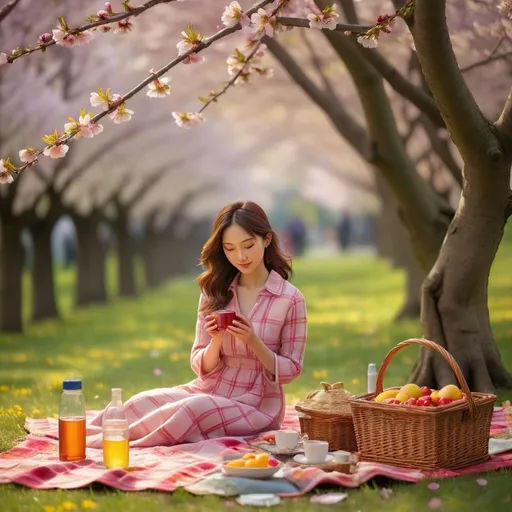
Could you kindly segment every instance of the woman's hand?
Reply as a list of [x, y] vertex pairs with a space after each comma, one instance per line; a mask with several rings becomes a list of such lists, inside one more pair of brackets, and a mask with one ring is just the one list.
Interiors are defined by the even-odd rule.
[[258, 339], [254, 332], [253, 326], [250, 321], [245, 317], [241, 315], [237, 314], [237, 315], [231, 326], [227, 327], [226, 331], [233, 335], [245, 343], [250, 346], [254, 344]]
[[223, 333], [219, 330], [217, 325], [216, 318], [210, 315], [205, 316], [206, 323], [205, 321], [204, 327], [205, 331], [209, 334], [213, 341], [214, 340], [218, 340], [222, 338]]

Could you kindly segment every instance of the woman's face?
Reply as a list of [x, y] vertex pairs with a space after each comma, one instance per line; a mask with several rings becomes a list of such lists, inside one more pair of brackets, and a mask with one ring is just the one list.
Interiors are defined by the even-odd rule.
[[231, 264], [243, 274], [250, 274], [260, 267], [263, 261], [265, 249], [268, 244], [264, 238], [249, 233], [238, 224], [233, 224], [224, 230], [222, 241], [224, 253]]

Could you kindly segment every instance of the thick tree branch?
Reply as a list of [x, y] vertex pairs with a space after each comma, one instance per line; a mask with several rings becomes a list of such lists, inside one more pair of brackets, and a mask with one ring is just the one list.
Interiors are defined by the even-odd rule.
[[333, 97], [337, 98], [337, 95], [329, 80], [325, 74], [323, 70], [321, 59], [315, 50], [314, 47], [309, 40], [305, 32], [302, 31], [300, 32], [302, 40], [308, 49], [313, 66], [318, 74], [321, 80], [325, 90]]
[[369, 158], [371, 147], [366, 131], [363, 126], [356, 121], [344, 108], [342, 104], [319, 87], [306, 75], [302, 69], [285, 49], [273, 38], [265, 38], [264, 42], [267, 46], [269, 50], [294, 80], [315, 103], [320, 106], [325, 113], [330, 119], [336, 128], [349, 143], [354, 148], [365, 158]]
[[456, 183], [462, 188], [463, 182], [462, 170], [455, 160], [451, 152], [448, 141], [441, 139], [436, 129], [431, 122], [431, 120], [422, 115], [420, 120], [431, 144], [432, 148], [449, 171]]
[[19, 2], [19, 0], [12, 0], [5, 5], [5, 6], [0, 8], [0, 23], [9, 15]]
[[364, 51], [364, 56], [381, 75], [391, 86], [395, 91], [408, 100], [429, 117], [436, 126], [443, 127], [445, 126], [444, 122], [434, 99], [421, 88], [413, 84], [394, 67], [389, 63], [385, 57], [376, 50]]
[[416, 0], [414, 19], [410, 26], [417, 52], [425, 78], [440, 110], [441, 114], [450, 133], [465, 162], [472, 161], [485, 167], [488, 163], [501, 160], [502, 152], [496, 139], [492, 134], [490, 125], [478, 106], [467, 85], [459, 68], [451, 43], [445, 15], [445, 0]]

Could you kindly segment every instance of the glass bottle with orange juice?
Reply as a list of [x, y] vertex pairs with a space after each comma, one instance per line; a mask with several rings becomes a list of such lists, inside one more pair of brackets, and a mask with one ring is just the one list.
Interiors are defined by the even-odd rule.
[[105, 466], [110, 469], [121, 469], [129, 466], [129, 427], [122, 400], [122, 389], [118, 388], [113, 388], [111, 401], [104, 412], [102, 428], [103, 432], [103, 461]]
[[63, 391], [60, 402], [59, 411], [59, 459], [62, 461], [77, 461], [84, 460], [86, 457], [85, 399], [82, 391], [82, 384], [81, 380], [63, 380]]

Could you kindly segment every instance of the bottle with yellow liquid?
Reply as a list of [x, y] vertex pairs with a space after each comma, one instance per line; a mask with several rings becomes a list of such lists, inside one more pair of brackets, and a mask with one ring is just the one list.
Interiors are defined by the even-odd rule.
[[102, 426], [103, 436], [103, 461], [105, 466], [110, 469], [122, 469], [129, 466], [129, 427], [122, 400], [122, 389], [118, 388], [113, 388], [111, 402], [107, 407], [104, 414]]

